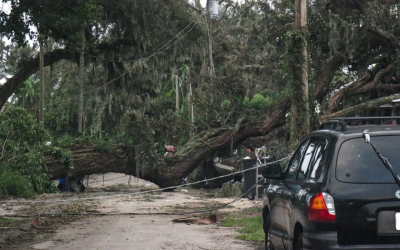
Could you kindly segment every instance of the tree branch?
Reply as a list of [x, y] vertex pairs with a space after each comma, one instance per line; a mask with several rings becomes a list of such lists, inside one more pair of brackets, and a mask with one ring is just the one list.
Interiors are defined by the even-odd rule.
[[202, 139], [207, 141], [207, 146], [205, 146], [203, 142], [200, 146], [198, 142], [191, 142], [192, 145], [185, 146], [192, 149], [191, 151], [183, 156], [178, 161], [168, 158], [164, 159], [168, 166], [174, 166], [174, 171], [179, 173], [180, 177], [185, 177], [195, 169], [201, 162], [204, 159], [212, 153], [223, 149], [229, 146], [233, 142], [235, 144], [239, 144], [248, 138], [267, 135], [275, 129], [285, 124], [286, 122], [285, 118], [290, 106], [290, 99], [283, 99], [270, 116], [263, 121], [240, 126], [240, 128], [234, 128], [227, 130], [215, 137]]
[[390, 46], [394, 48], [398, 49], [400, 48], [400, 44], [398, 42], [398, 38], [394, 36], [393, 35], [379, 29], [379, 28], [371, 26], [366, 29], [367, 31], [368, 32], [373, 35], [378, 37], [384, 41]]
[[[7, 102], [8, 98], [12, 95], [19, 85], [29, 78], [33, 74], [39, 70], [39, 58], [34, 58], [24, 63], [24, 65], [13, 77], [8, 79], [6, 83], [0, 87], [0, 108]], [[58, 49], [45, 54], [44, 60], [44, 66], [48, 66], [63, 59], [69, 59], [73, 56], [64, 49]]]
[[350, 83], [346, 86], [341, 88], [330, 98], [328, 107], [330, 111], [331, 110], [335, 109], [342, 99], [347, 96], [346, 94], [353, 89], [355, 89], [362, 85], [366, 83], [367, 80], [366, 77], [361, 78], [361, 79]]
[[321, 120], [326, 120], [330, 118], [336, 117], [351, 116], [363, 111], [379, 108], [378, 107], [383, 104], [389, 103], [393, 100], [398, 99], [400, 98], [400, 94], [396, 94], [391, 96], [390, 96], [372, 100], [346, 109], [327, 115], [323, 116]]
[[318, 79], [318, 84], [316, 87], [316, 97], [317, 101], [322, 102], [323, 99], [328, 93], [330, 91], [329, 86], [330, 83], [336, 70], [338, 70], [341, 65], [345, 62], [346, 58], [343, 54], [336, 54], [328, 59], [326, 63], [326, 64], [321, 72], [322, 72]]
[[375, 89], [384, 89], [386, 84], [378, 86], [384, 76], [390, 73], [394, 70], [394, 68], [391, 64], [387, 67], [379, 71], [371, 82], [367, 83], [365, 77], [348, 85], [342, 88], [332, 96], [332, 97], [329, 101], [329, 109], [332, 110], [337, 107], [338, 103], [345, 98], [365, 93]]

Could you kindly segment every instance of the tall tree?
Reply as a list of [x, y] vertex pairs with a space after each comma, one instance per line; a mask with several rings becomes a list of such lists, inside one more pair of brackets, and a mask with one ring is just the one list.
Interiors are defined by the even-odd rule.
[[[271, 1], [248, 1], [241, 5], [233, 1], [220, 1], [225, 11], [223, 17], [213, 22], [213, 57], [215, 73], [211, 78], [208, 72], [209, 59], [207, 27], [200, 22], [198, 7], [188, 5], [187, 1], [148, 1], [140, 0], [132, 2], [119, 0], [91, 2], [95, 10], [102, 9], [97, 17], [83, 20], [92, 28], [86, 27], [87, 47], [85, 51], [87, 77], [84, 109], [90, 135], [118, 135], [119, 141], [124, 142], [127, 148], [135, 148], [137, 165], [126, 169], [131, 173], [153, 176], [166, 185], [186, 175], [204, 159], [223, 149], [240, 143], [249, 137], [266, 135], [286, 123], [285, 118], [299, 93], [303, 93], [301, 79], [301, 63], [306, 58], [299, 51], [303, 40], [308, 41], [310, 108], [317, 102], [322, 106], [322, 116], [348, 106], [350, 102], [355, 104], [395, 92], [397, 83], [390, 81], [398, 70], [398, 45], [399, 24], [397, 3], [390, 1], [335, 1], [331, 0], [309, 1], [308, 32], [295, 31], [295, 6], [293, 0]], [[80, 42], [77, 35], [82, 29], [82, 24], [65, 28], [75, 32], [64, 33], [64, 12], [58, 16], [47, 16], [47, 10], [55, 10], [57, 6], [49, 1], [40, 7], [35, 0], [32, 8], [24, 4], [16, 8], [14, 12], [1, 21], [3, 31], [11, 30], [4, 20], [11, 21], [25, 11], [33, 15], [46, 11], [39, 19], [47, 18], [54, 21], [48, 28], [47, 34], [54, 37], [57, 46], [45, 54], [45, 63], [52, 66], [50, 98], [46, 109], [53, 118], [48, 121], [59, 125], [53, 127], [64, 133], [74, 132], [77, 127], [77, 85], [76, 64], [79, 60]], [[0, 87], [0, 105], [4, 104], [22, 82], [38, 70], [38, 59], [31, 56], [26, 61], [22, 61], [5, 84]], [[194, 122], [188, 121], [189, 105], [182, 103], [178, 112], [174, 112], [175, 95], [185, 96], [189, 91], [185, 82], [193, 85]], [[164, 141], [174, 141], [179, 145], [177, 154], [171, 158], [161, 158]], [[77, 0], [78, 8], [65, 8], [74, 14], [89, 7]], [[171, 75], [179, 75], [183, 83], [179, 88], [174, 88], [175, 82]], [[76, 173], [90, 171], [77, 163]], [[319, 117], [313, 114], [311, 125], [316, 125]], [[333, 110], [328, 108], [329, 103], [338, 103]], [[194, 131], [194, 137], [188, 138], [188, 131]], [[53, 32], [57, 20], [61, 22]], [[128, 156], [123, 161], [133, 162]], [[15, 33], [26, 32], [22, 28]], [[299, 131], [303, 124], [298, 124]]]

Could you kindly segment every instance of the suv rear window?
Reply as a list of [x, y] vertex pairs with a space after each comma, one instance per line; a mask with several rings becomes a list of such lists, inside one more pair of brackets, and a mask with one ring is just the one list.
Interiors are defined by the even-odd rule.
[[[377, 155], [370, 144], [365, 142], [363, 138], [349, 139], [343, 143], [340, 148], [337, 161], [336, 176], [339, 181], [353, 183], [395, 183], [394, 177], [391, 175], [390, 171], [386, 168]], [[371, 135], [371, 141], [384, 158], [388, 158], [390, 163], [398, 174], [400, 172], [400, 136], [384, 136], [372, 137]]]

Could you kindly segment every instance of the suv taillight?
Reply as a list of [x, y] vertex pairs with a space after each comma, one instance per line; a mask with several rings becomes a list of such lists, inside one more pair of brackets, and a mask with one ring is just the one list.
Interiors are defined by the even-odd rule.
[[322, 192], [318, 193], [311, 198], [308, 210], [308, 219], [313, 221], [330, 222], [335, 222], [336, 220], [335, 210], [333, 197], [329, 194]]

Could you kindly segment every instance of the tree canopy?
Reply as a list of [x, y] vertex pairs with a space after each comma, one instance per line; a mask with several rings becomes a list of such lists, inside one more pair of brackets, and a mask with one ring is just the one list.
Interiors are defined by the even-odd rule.
[[[229, 0], [220, 1], [220, 16], [215, 19], [209, 18], [206, 9], [192, 5], [186, 0], [74, 0], [61, 2], [44, 0], [17, 1], [10, 0], [11, 11], [0, 13], [0, 33], [2, 37], [10, 39], [11, 43], [1, 43], [0, 77], [8, 80], [0, 87], [0, 105], [23, 107], [34, 113], [37, 109], [39, 60], [37, 46], [40, 39], [45, 45], [46, 86], [45, 95], [45, 128], [54, 136], [76, 135], [78, 108], [78, 70], [82, 38], [85, 42], [84, 89], [84, 135], [118, 144], [136, 151], [135, 168], [143, 168], [138, 172], [176, 173], [176, 179], [186, 175], [203, 160], [224, 149], [239, 145], [249, 138], [267, 135], [285, 125], [290, 130], [303, 125], [290, 122], [290, 114], [295, 114], [293, 105], [295, 98], [303, 98], [298, 90], [302, 83], [298, 80], [299, 60], [307, 60], [310, 92], [311, 131], [319, 124], [320, 120], [337, 114], [352, 115], [374, 115], [380, 104], [373, 100], [380, 98], [396, 99], [399, 88], [399, 59], [400, 11], [398, 1], [382, 0], [334, 0], [308, 1], [308, 26], [306, 30], [295, 30], [294, 0], [268, 0], [246, 1], [242, 4]], [[165, 143], [177, 145], [177, 153], [171, 158], [162, 157]], [[297, 58], [300, 43], [306, 44], [308, 58]], [[321, 114], [314, 113], [316, 105], [321, 107]], [[25, 41], [28, 35], [34, 46]]]

